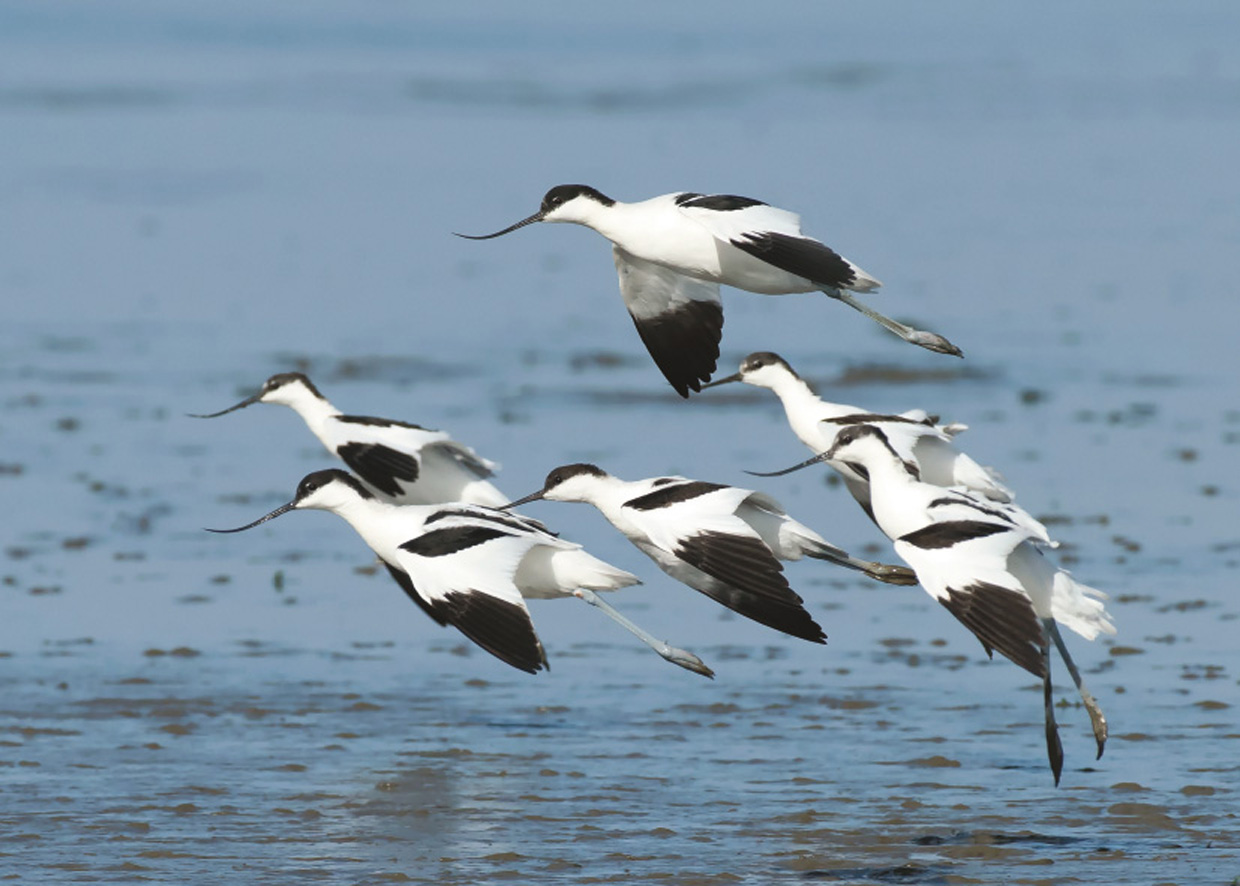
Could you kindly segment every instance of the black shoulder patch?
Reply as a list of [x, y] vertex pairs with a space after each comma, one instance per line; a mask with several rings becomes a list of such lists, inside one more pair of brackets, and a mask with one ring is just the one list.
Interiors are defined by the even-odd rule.
[[690, 390], [700, 392], [702, 383], [709, 380], [716, 367], [724, 318], [722, 306], [715, 302], [692, 300], [671, 311], [643, 320], [633, 316], [633, 321], [640, 337], [654, 361], [667, 380], [681, 396], [687, 398]]
[[996, 650], [1022, 668], [1041, 679], [1045, 677], [1045, 660], [1041, 649], [1045, 640], [1040, 622], [1028, 597], [1020, 592], [985, 582], [978, 582], [959, 589], [948, 589], [949, 599], [939, 601], [981, 641], [988, 654]]
[[396, 420], [366, 416], [350, 415], [341, 415], [336, 417], [338, 421], [345, 423], [376, 427], [396, 427], [417, 430], [432, 430], [416, 424]]
[[726, 487], [722, 485], [700, 481], [687, 481], [663, 487], [625, 502], [623, 506], [641, 510], [653, 510], [695, 498]]
[[946, 521], [932, 524], [902, 536], [899, 540], [927, 550], [948, 548], [960, 543], [982, 538], [1008, 531], [1005, 527], [979, 521]]
[[729, 241], [736, 247], [780, 269], [805, 278], [817, 284], [840, 289], [846, 289], [856, 282], [856, 276], [850, 264], [830, 248], [815, 240], [778, 233], [764, 232], [743, 235]]
[[825, 642], [825, 633], [804, 608], [802, 598], [789, 587], [779, 560], [759, 539], [706, 531], [685, 538], [673, 554], [716, 581], [695, 588], [735, 612], [757, 622], [796, 637], [819, 643]]
[[368, 443], [348, 443], [337, 447], [337, 454], [362, 478], [385, 494], [398, 497], [403, 491], [396, 480], [403, 480], [410, 483], [416, 481], [419, 475], [419, 462], [414, 456], [380, 444]]
[[404, 543], [399, 547], [413, 554], [424, 557], [436, 557], [450, 555], [500, 537], [511, 536], [515, 533], [503, 529], [484, 526], [467, 525], [434, 529]]
[[500, 599], [480, 591], [451, 592], [431, 605], [442, 619], [452, 624], [474, 643], [511, 666], [533, 674], [548, 666], [545, 653], [528, 613], [523, 607]]
[[703, 195], [686, 193], [678, 195], [675, 201], [678, 206], [725, 212], [738, 210], [755, 206], [768, 205], [762, 201], [750, 198], [732, 195]]

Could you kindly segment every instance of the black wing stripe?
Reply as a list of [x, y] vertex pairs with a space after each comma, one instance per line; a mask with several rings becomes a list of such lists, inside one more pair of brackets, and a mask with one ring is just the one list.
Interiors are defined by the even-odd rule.
[[432, 603], [434, 610], [443, 620], [452, 624], [474, 643], [514, 668], [533, 674], [547, 666], [545, 653], [528, 613], [523, 607], [481, 592], [471, 591], [450, 593]]
[[817, 284], [845, 290], [856, 283], [857, 277], [851, 265], [833, 250], [816, 240], [777, 233], [765, 232], [761, 233], [747, 233], [731, 240], [732, 245], [780, 269], [805, 278]]
[[1002, 520], [1014, 526], [1016, 522], [1012, 517], [1000, 509], [988, 507], [964, 497], [944, 497], [932, 501], [927, 507], [932, 509], [944, 505], [960, 505], [970, 508], [988, 516]]
[[720, 304], [706, 301], [688, 301], [675, 309], [652, 317], [641, 319], [630, 313], [638, 333], [652, 358], [667, 380], [682, 397], [688, 397], [689, 390], [700, 391], [701, 383], [709, 380], [716, 367], [723, 324], [723, 312]]
[[665, 486], [625, 502], [623, 506], [641, 510], [653, 510], [681, 502], [687, 501], [726, 487], [722, 485], [701, 481], [680, 482], [673, 486]]
[[345, 423], [376, 427], [396, 427], [417, 430], [431, 430], [419, 425], [397, 420], [357, 415], [336, 415], [336, 420]]
[[698, 208], [721, 212], [734, 211], [751, 207], [769, 205], [752, 198], [733, 195], [702, 195], [691, 193], [682, 193], [675, 198], [675, 202], [679, 207]]
[[996, 650], [1022, 668], [1041, 679], [1045, 674], [1045, 662], [1041, 651], [1044, 640], [1041, 624], [1028, 597], [1017, 591], [985, 582], [978, 582], [959, 589], [948, 589], [948, 599], [939, 601], [980, 640], [987, 651]]
[[804, 608], [800, 596], [790, 589], [782, 572], [782, 566], [761, 541], [707, 531], [684, 539], [674, 554], [716, 581], [697, 589], [738, 614], [787, 634], [814, 642], [825, 642], [825, 633]]
[[932, 524], [902, 536], [899, 540], [925, 550], [949, 548], [957, 544], [1009, 531], [1008, 528], [991, 523], [976, 521], [945, 521]]
[[922, 420], [912, 419], [905, 416], [884, 414], [864, 413], [857, 413], [841, 416], [822, 419], [821, 422], [836, 424], [844, 426], [858, 424], [872, 424], [876, 422], [893, 423], [906, 423], [920, 425], [932, 426], [936, 423], [929, 418]]
[[450, 555], [500, 537], [512, 537], [514, 533], [497, 527], [470, 525], [464, 525], [434, 529], [404, 543], [399, 547], [415, 555], [428, 558]]
[[539, 521], [515, 513], [505, 512], [479, 505], [462, 507], [445, 507], [427, 518], [424, 525], [429, 525], [440, 520], [452, 517], [463, 517], [474, 521], [491, 523], [513, 529], [520, 533], [532, 531], [544, 532], [550, 535], [558, 535], [549, 530]]
[[367, 482], [385, 494], [392, 496], [401, 496], [402, 489], [397, 480], [414, 483], [419, 475], [419, 464], [416, 457], [380, 444], [352, 442], [337, 447], [337, 453], [346, 464]]

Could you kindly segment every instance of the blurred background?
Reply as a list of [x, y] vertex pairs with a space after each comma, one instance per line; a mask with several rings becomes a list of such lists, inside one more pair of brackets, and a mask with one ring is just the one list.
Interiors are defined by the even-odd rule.
[[[41, 882], [547, 882], [963, 882], [968, 880], [1229, 883], [1237, 876], [1237, 492], [1236, 254], [1240, 244], [1240, 8], [1231, 2], [710, 4], [214, 2], [7, 0], [0, 9], [0, 834], [0, 873]], [[575, 600], [531, 604], [552, 671], [521, 675], [430, 622], [397, 591], [346, 524], [323, 514], [296, 514], [242, 536], [209, 536], [202, 528], [242, 525], [290, 498], [300, 477], [332, 462], [291, 412], [262, 405], [206, 423], [185, 416], [228, 407], [278, 371], [304, 370], [340, 409], [439, 426], [504, 466], [496, 483], [515, 497], [536, 489], [551, 466], [589, 460], [629, 479], [668, 473], [762, 488], [839, 546], [891, 561], [891, 548], [824, 468], [766, 481], [746, 476], [806, 457], [770, 393], [736, 385], [680, 401], [647, 357], [621, 304], [607, 242], [577, 226], [536, 226], [484, 244], [450, 235], [491, 232], [533, 212], [549, 186], [576, 181], [624, 201], [680, 190], [748, 195], [802, 213], [803, 227], [885, 282], [872, 303], [962, 346], [964, 362], [905, 345], [823, 296], [761, 297], [726, 289], [722, 376], [752, 350], [778, 351], [826, 397], [883, 412], [920, 407], [971, 426], [959, 444], [994, 467], [1064, 543], [1055, 558], [1110, 595], [1117, 638], [1068, 642], [1112, 722], [1112, 742], [1099, 762], [1067, 675], [1058, 673], [1067, 770], [1057, 791], [1044, 763], [1039, 687], [1008, 661], [988, 662], [975, 640], [923, 592], [876, 585], [815, 562], [787, 570], [831, 640], [822, 649], [742, 621], [667, 578], [586, 506], [540, 504], [527, 511], [647, 582], [612, 601], [651, 630], [702, 655], [718, 672], [713, 683], [669, 667]]]

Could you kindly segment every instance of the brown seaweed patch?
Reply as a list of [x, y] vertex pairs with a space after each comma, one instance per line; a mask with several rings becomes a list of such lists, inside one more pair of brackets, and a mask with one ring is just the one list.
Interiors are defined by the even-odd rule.
[[1216, 792], [1215, 787], [1204, 785], [1187, 785], [1180, 789], [1180, 793], [1186, 796], [1213, 796]]
[[945, 383], [963, 381], [981, 381], [994, 379], [995, 374], [970, 366], [927, 368], [918, 368], [888, 364], [866, 364], [845, 369], [832, 384], [843, 386], [853, 386], [878, 384]]
[[1232, 706], [1228, 703], [1212, 700], [1202, 700], [1194, 703], [1194, 705], [1204, 710], [1221, 710], [1230, 708]]
[[1156, 611], [1160, 613], [1173, 612], [1188, 612], [1206, 608], [1211, 605], [1208, 601], [1200, 599], [1193, 600], [1185, 600], [1159, 607]]
[[892, 867], [872, 867], [842, 868], [834, 870], [811, 870], [804, 872], [803, 876], [807, 879], [828, 880], [837, 880], [849, 882], [874, 883], [935, 884], [947, 883], [945, 868], [924, 866], [914, 863], [907, 863]]
[[196, 657], [202, 654], [200, 651], [184, 646], [180, 646], [169, 650], [165, 650], [157, 648], [148, 648], [142, 654], [147, 657], [157, 657], [168, 656], [184, 658], [189, 658]]
[[1115, 803], [1107, 809], [1108, 814], [1113, 817], [1120, 826], [1140, 830], [1177, 830], [1181, 827], [1170, 815], [1167, 809], [1155, 804], [1132, 802]]
[[962, 764], [958, 761], [939, 755], [930, 756], [901, 761], [880, 761], [880, 765], [904, 765], [922, 768], [960, 768]]
[[569, 366], [573, 373], [577, 373], [589, 370], [610, 370], [641, 365], [645, 364], [645, 358], [640, 359], [635, 356], [612, 351], [599, 350], [597, 351], [581, 352], [570, 355], [569, 360]]

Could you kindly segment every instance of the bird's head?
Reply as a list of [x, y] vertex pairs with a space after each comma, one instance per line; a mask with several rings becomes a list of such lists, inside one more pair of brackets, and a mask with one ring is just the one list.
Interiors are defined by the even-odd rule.
[[611, 476], [593, 464], [577, 463], [555, 468], [548, 474], [542, 489], [503, 506], [504, 509], [510, 509], [535, 500], [547, 500], [577, 502], [590, 501], [600, 482]]
[[545, 194], [538, 212], [506, 228], [488, 235], [456, 235], [466, 239], [481, 240], [496, 238], [536, 222], [562, 222], [587, 224], [598, 208], [611, 206], [616, 202], [589, 185], [569, 184], [555, 186]]

